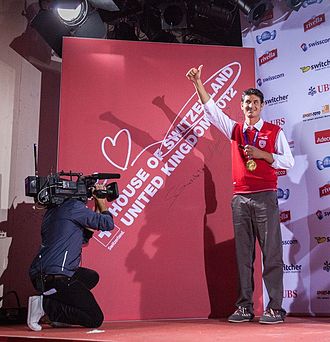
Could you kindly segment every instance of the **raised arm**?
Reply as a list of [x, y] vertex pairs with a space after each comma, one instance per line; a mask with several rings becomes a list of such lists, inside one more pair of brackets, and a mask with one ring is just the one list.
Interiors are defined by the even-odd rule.
[[187, 72], [186, 76], [189, 80], [193, 82], [194, 85], [201, 102], [204, 104], [208, 102], [210, 98], [210, 96], [203, 85], [202, 81], [201, 80], [201, 73], [203, 65], [201, 65], [197, 68], [192, 68]]
[[231, 139], [232, 132], [234, 125], [235, 127], [236, 122], [228, 117], [216, 104], [206, 90], [201, 80], [201, 73], [203, 65], [201, 65], [197, 68], [192, 68], [186, 73], [186, 77], [194, 84], [196, 91], [199, 97], [200, 101], [203, 105], [205, 115], [210, 121], [216, 127], [229, 139]]

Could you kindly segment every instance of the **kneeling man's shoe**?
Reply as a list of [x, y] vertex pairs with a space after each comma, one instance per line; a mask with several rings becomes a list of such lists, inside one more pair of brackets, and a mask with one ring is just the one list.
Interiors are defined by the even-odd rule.
[[40, 319], [45, 315], [42, 304], [43, 298], [43, 296], [30, 296], [29, 298], [28, 307], [28, 311], [27, 324], [31, 330], [37, 331], [41, 331], [42, 327], [39, 323]]

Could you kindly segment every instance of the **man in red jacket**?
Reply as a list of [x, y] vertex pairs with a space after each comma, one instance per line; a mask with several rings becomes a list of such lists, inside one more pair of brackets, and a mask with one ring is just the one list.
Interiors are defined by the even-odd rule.
[[229, 322], [238, 323], [252, 321], [254, 317], [253, 308], [253, 292], [254, 288], [253, 271], [253, 265], [255, 258], [255, 242], [257, 237], [263, 254], [263, 278], [269, 297], [269, 302], [266, 309], [260, 319], [259, 323], [272, 324], [284, 322], [285, 312], [282, 308], [283, 282], [282, 240], [281, 236], [277, 194], [277, 180], [276, 169], [288, 169], [294, 165], [294, 160], [287, 141], [283, 132], [279, 126], [263, 121], [260, 115], [264, 105], [264, 98], [262, 92], [257, 89], [251, 88], [243, 92], [241, 106], [245, 119], [243, 123], [239, 123], [229, 118], [216, 104], [206, 91], [201, 80], [202, 65], [197, 68], [191, 68], [186, 75], [193, 83], [204, 107], [205, 116], [231, 141], [234, 194], [232, 201], [232, 209], [237, 261], [239, 274], [239, 297], [236, 303], [237, 309], [228, 319]]

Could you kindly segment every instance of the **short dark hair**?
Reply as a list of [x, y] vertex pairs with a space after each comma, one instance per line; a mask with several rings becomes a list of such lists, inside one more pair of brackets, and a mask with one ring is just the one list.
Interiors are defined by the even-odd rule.
[[255, 96], [259, 97], [259, 98], [262, 104], [264, 101], [264, 97], [263, 93], [259, 90], [254, 88], [250, 88], [245, 90], [244, 90], [242, 94], [241, 101], [241, 102], [245, 102], [244, 101], [245, 96], [255, 95]]

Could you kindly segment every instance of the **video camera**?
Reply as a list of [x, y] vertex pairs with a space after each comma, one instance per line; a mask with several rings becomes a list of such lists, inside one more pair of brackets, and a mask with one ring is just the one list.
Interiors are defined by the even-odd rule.
[[[61, 172], [48, 175], [49, 176], [28, 176], [25, 180], [25, 195], [34, 198], [34, 201], [44, 206], [56, 206], [62, 204], [65, 199], [72, 198], [80, 199], [85, 202], [94, 195], [98, 198], [105, 198], [109, 201], [115, 200], [119, 195], [117, 182], [109, 183], [104, 190], [95, 190], [94, 187], [98, 180], [107, 179], [120, 178], [120, 174], [102, 173], [97, 173], [85, 176], [81, 173], [67, 172], [61, 171]], [[76, 177], [74, 181], [73, 177]]]

